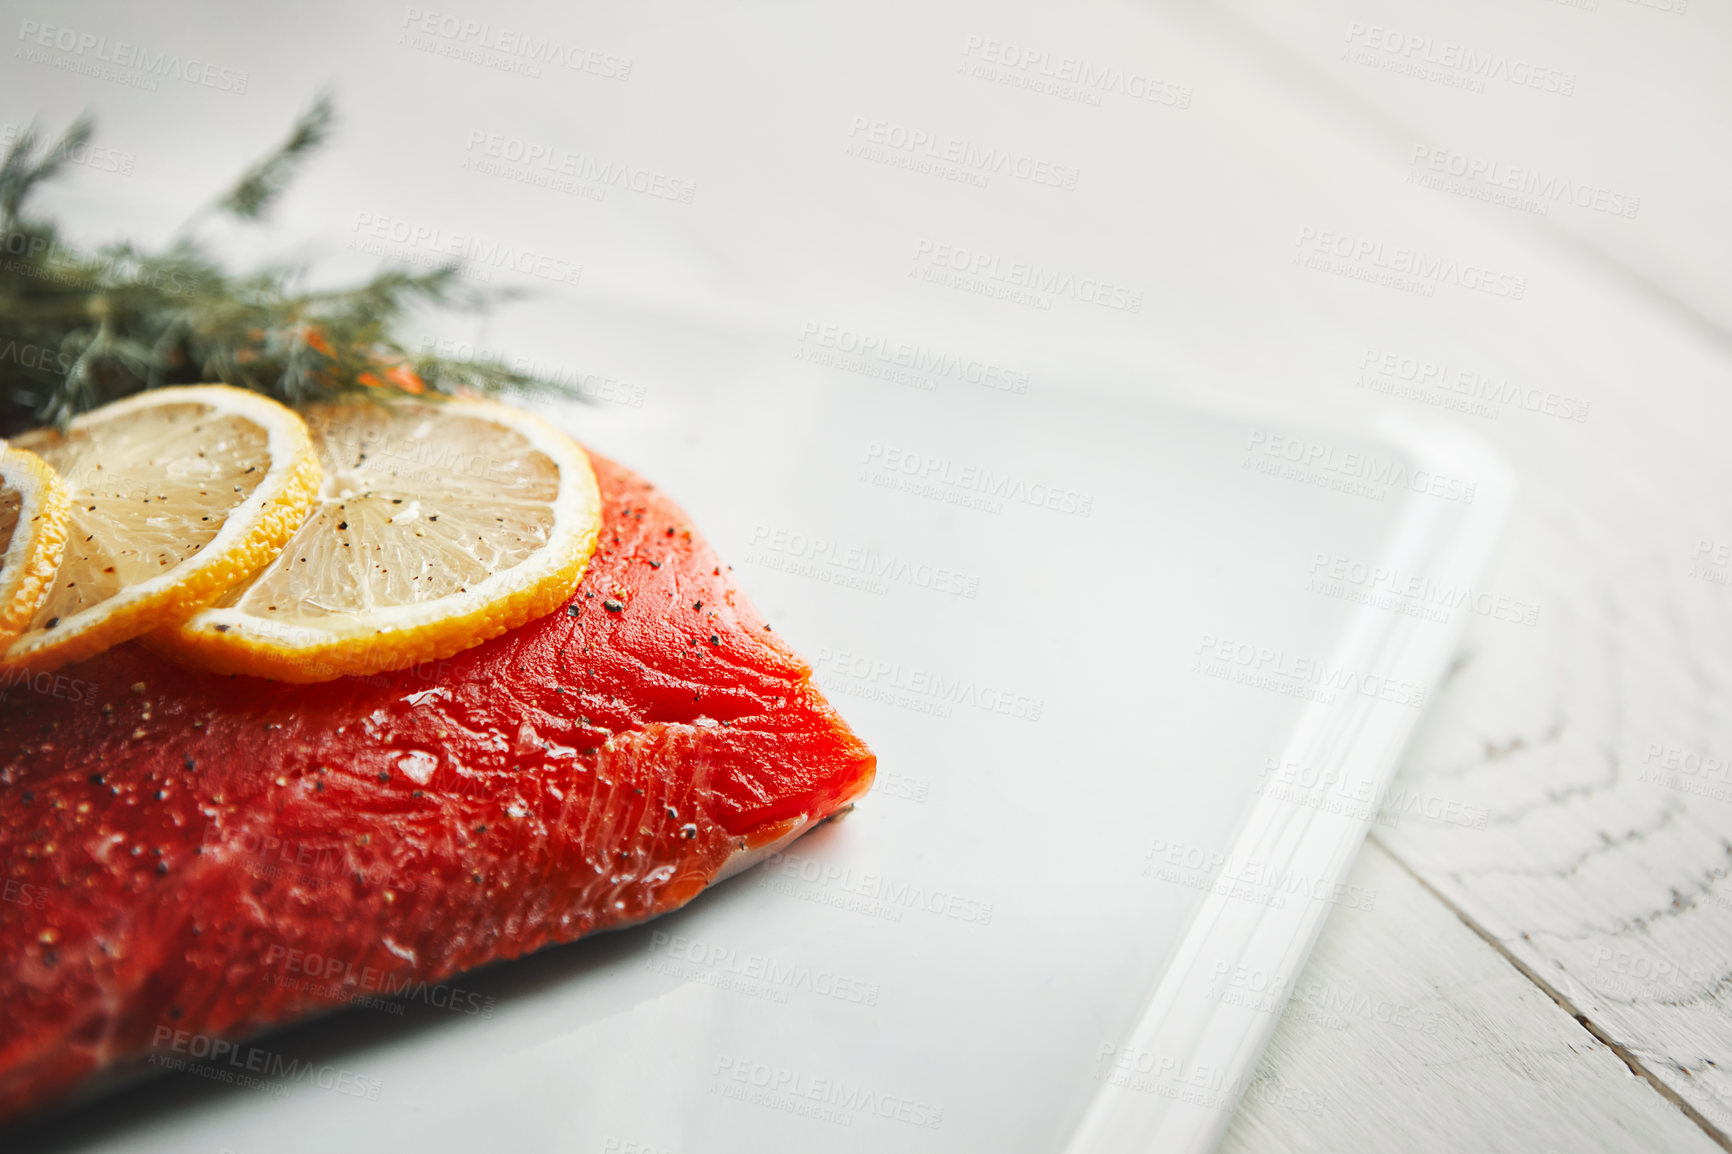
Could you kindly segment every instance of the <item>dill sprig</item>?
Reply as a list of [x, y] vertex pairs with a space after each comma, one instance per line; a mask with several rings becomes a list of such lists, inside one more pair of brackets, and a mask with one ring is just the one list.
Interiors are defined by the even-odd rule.
[[196, 237], [195, 225], [214, 212], [249, 223], [263, 220], [303, 163], [329, 135], [333, 120], [331, 100], [322, 95], [297, 121], [282, 144], [246, 170], [231, 189], [200, 212], [161, 251], [148, 251], [123, 240], [86, 251], [61, 240], [54, 221], [29, 214], [27, 203], [94, 134], [90, 118], [80, 117], [49, 147], [33, 127], [22, 133], [0, 163], [0, 435], [47, 423], [62, 424], [77, 414], [140, 390], [167, 385], [219, 381], [297, 404], [363, 387], [408, 393], [459, 395], [541, 391], [578, 395], [575, 390], [492, 359], [450, 359], [406, 348], [396, 329], [412, 311], [430, 307], [478, 310], [513, 294], [462, 285], [457, 262], [427, 271], [382, 270], [364, 283], [338, 289], [306, 290], [302, 267], [270, 266], [243, 273], [229, 272]]

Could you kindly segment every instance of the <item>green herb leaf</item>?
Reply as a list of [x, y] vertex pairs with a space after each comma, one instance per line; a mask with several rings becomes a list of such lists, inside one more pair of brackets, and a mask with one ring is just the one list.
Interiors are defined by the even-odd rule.
[[322, 93], [296, 123], [288, 137], [278, 149], [254, 165], [218, 203], [220, 208], [242, 219], [259, 219], [292, 179], [300, 163], [323, 143], [329, 134], [334, 118], [332, 99], [328, 93]]
[[[360, 388], [438, 395], [545, 391], [579, 397], [576, 388], [517, 370], [499, 360], [442, 358], [406, 346], [399, 330], [408, 317], [427, 308], [480, 311], [515, 294], [464, 285], [455, 264], [427, 271], [384, 270], [363, 283], [336, 289], [306, 291], [300, 267], [271, 266], [240, 274], [228, 271], [194, 235], [183, 235], [155, 252], [122, 241], [87, 250], [63, 242], [54, 221], [29, 215], [29, 201], [93, 135], [90, 119], [82, 116], [47, 150], [34, 126], [22, 133], [0, 163], [0, 435], [45, 423], [64, 423], [77, 414], [145, 388], [218, 381], [298, 404]], [[266, 214], [302, 165], [328, 137], [334, 118], [331, 99], [321, 94], [278, 148], [250, 167], [213, 208], [255, 222]]]

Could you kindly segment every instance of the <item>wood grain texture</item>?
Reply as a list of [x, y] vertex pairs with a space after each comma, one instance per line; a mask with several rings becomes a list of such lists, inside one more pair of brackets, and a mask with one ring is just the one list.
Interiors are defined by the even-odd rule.
[[[1701, 278], [1732, 233], [1693, 208], [1693, 193], [1648, 158], [1675, 152], [1725, 107], [1710, 97], [1722, 78], [1692, 77], [1673, 41], [1685, 24], [1641, 24], [1635, 5], [1601, 4], [1605, 12], [1445, 10], [1404, 2], [1304, 8], [1243, 2], [1212, 33], [1258, 59], [1285, 61], [1280, 81], [1402, 167], [1392, 141], [1427, 142], [1482, 155], [1530, 155], [1583, 178], [1597, 166], [1660, 193], [1646, 202], [1654, 218], [1623, 232], [1596, 218], [1550, 219], [1436, 194], [1426, 230], [1440, 236], [1447, 216], [1475, 248], [1524, 266], [1537, 288], [1513, 317], [1467, 316], [1461, 305], [1440, 308], [1411, 328], [1395, 317], [1322, 320], [1334, 332], [1465, 366], [1498, 365], [1495, 375], [1592, 400], [1591, 416], [1580, 424], [1528, 417], [1506, 407], [1493, 423], [1470, 421], [1504, 448], [1523, 489], [1503, 556], [1483, 589], [1538, 605], [1535, 626], [1472, 616], [1461, 661], [1408, 750], [1396, 789], [1473, 820], [1404, 815], [1375, 836], [1529, 974], [1723, 1135], [1732, 1132], [1732, 665], [1732, 462], [1724, 447], [1732, 364], [1722, 335], [1724, 276], [1706, 293]], [[1338, 59], [1349, 19], [1576, 61], [1588, 99], [1540, 107], [1508, 95], [1470, 96]], [[1307, 1130], [1250, 1102], [1234, 1139], [1261, 1148], [1305, 1148]], [[1355, 1058], [1330, 1054], [1371, 1078], [1395, 1034], [1365, 1026]], [[1288, 1048], [1304, 1030], [1285, 1028], [1269, 1061], [1280, 1077], [1305, 1079], [1309, 1052]], [[1666, 1150], [1611, 1127], [1596, 1130], [1594, 1148]], [[1391, 969], [1437, 965], [1431, 951], [1391, 942]], [[1537, 1140], [1561, 1119], [1542, 1110], [1508, 1123]], [[1422, 1142], [1427, 1128], [1393, 1115], [1382, 1133]], [[1600, 37], [1552, 31], [1556, 21], [1598, 18]], [[1671, 118], [1651, 97], [1681, 90], [1698, 96]], [[1566, 1066], [1559, 1066], [1542, 1098], [1565, 1094]], [[1342, 192], [1343, 210], [1362, 220], [1373, 211]], [[1376, 1112], [1382, 1091], [1352, 1097], [1355, 1108]], [[1693, 32], [1710, 40], [1724, 13], [1713, 12]], [[1446, 1101], [1460, 1089], [1453, 1083], [1426, 1091]], [[1336, 964], [1321, 946], [1314, 969]], [[1404, 917], [1391, 903], [1375, 919]]]
[[[1715, 705], [1724, 698], [1729, 616], [1725, 589], [1686, 576], [1694, 543], [1679, 513], [1661, 505], [1646, 509], [1645, 524], [1619, 526], [1612, 516], [1582, 527], [1573, 549], [1580, 555], [1627, 553], [1607, 572], [1538, 572], [1545, 559], [1514, 553], [1500, 572], [1541, 587], [1552, 624], [1515, 643], [1478, 642], [1408, 758], [1404, 779], [1490, 813], [1485, 830], [1415, 824], [1386, 833], [1388, 846], [1544, 981], [1721, 1129], [1732, 1128], [1732, 1015], [1726, 987], [1732, 970], [1732, 888], [1726, 884], [1732, 827], [1724, 722]], [[1627, 554], [1655, 530], [1669, 539]]]
[[[606, 368], [607, 301], [635, 294], [712, 319], [756, 308], [896, 333], [938, 332], [942, 347], [1035, 349], [1067, 368], [1099, 358], [1250, 396], [1254, 388], [1377, 403], [1474, 427], [1506, 452], [1523, 489], [1504, 555], [1483, 591], [1538, 606], [1533, 626], [1471, 614], [1463, 659], [1415, 738], [1396, 789], [1420, 806], [1391, 813], [1359, 866], [1391, 893], [1370, 915], [1339, 910], [1297, 986], [1325, 992], [1289, 1010], [1227, 1150], [1701, 1150], [1708, 1137], [1510, 963], [1511, 957], [1714, 1125], [1732, 1128], [1732, 731], [1726, 706], [1732, 656], [1731, 500], [1732, 280], [1727, 278], [1725, 8], [1698, 0], [1680, 15], [1643, 1], [1340, 0], [1168, 3], [875, 5], [832, 25], [819, 6], [750, 5], [690, 11], [679, 28], [632, 29], [627, 7], [587, 12], [574, 41], [618, 46], [643, 62], [630, 85], [596, 83], [506, 104], [485, 75], [421, 86], [391, 47], [399, 17], [314, 0], [269, 34], [323, 55], [348, 49], [348, 131], [330, 165], [284, 207], [292, 220], [347, 230], [360, 212], [485, 232], [591, 262], [580, 307], [557, 295], [513, 313], [496, 340], [552, 363]], [[34, 66], [0, 71], [0, 93], [62, 121], [99, 96], [115, 141], [134, 142], [145, 162], [123, 191], [88, 193], [101, 221], [171, 230], [188, 188], [217, 189], [256, 138], [216, 135], [205, 108], [172, 114], [174, 91], [121, 100], [71, 73]], [[665, 165], [703, 190], [691, 207], [619, 199], [602, 214], [489, 188], [487, 212], [442, 199], [474, 126]], [[1076, 167], [1074, 192], [1003, 180], [981, 191], [840, 156], [855, 118], [883, 118]], [[1127, 284], [1143, 295], [1136, 315], [1061, 302], [1047, 311], [911, 279], [909, 253], [924, 239]], [[1476, 93], [1340, 59], [1353, 20], [1572, 72], [1571, 97], [1506, 86]], [[1479, 156], [1642, 198], [1636, 218], [1561, 208], [1544, 216], [1409, 182], [1415, 145]], [[1110, 95], [1098, 107], [963, 75], [961, 52], [982, 38], [1183, 84], [1184, 109]], [[1493, 400], [1464, 415], [1450, 389], [1378, 374], [1381, 353], [1592, 405], [1581, 423]], [[1370, 281], [1398, 251], [1499, 269], [1525, 279], [1519, 301], [1444, 283], [1393, 288]], [[298, 74], [249, 98], [249, 133], [305, 98]], [[1377, 258], [1304, 264], [1327, 235], [1377, 247]], [[1397, 858], [1497, 943], [1502, 956], [1394, 865]], [[402, 131], [405, 92], [427, 108], [440, 133]], [[111, 13], [67, 21], [129, 35]], [[1369, 1013], [1326, 1010], [1337, 986]], [[137, 36], [158, 46], [166, 17], [156, 13]], [[498, 15], [546, 31], [549, 18]], [[164, 142], [164, 124], [200, 126]]]
[[1351, 882], [1380, 895], [1374, 913], [1342, 909], [1328, 923], [1285, 1009], [1257, 1080], [1252, 1083], [1220, 1148], [1223, 1154], [1399, 1149], [1417, 1154], [1475, 1151], [1662, 1151], [1697, 1154], [1719, 1151], [1716, 1143], [1628, 1068], [1621, 1059], [1517, 971], [1374, 843], [1364, 847]]

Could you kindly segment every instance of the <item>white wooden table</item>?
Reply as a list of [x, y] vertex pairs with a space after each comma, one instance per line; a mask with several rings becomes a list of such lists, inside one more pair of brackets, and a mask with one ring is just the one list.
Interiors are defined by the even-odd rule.
[[[1469, 303], [1417, 299], [1402, 319], [1334, 316], [1321, 321], [1320, 343], [1353, 342], [1591, 403], [1585, 421], [1538, 413], [1388, 373], [1382, 356], [1338, 374], [1437, 401], [1446, 396], [1492, 406], [1498, 417], [1463, 416], [1504, 447], [1524, 485], [1504, 558], [1487, 586], [1540, 604], [1536, 626], [1476, 618], [1458, 670], [1411, 748], [1391, 800], [1409, 809], [1375, 832], [1357, 867], [1359, 882], [1391, 895], [1370, 913], [1338, 910], [1318, 947], [1266, 1059], [1272, 1083], [1309, 1091], [1324, 1111], [1296, 1113], [1271, 1092], [1241, 1107], [1226, 1149], [1696, 1150], [1728, 1145], [1732, 1107], [1725, 1067], [1732, 1045], [1723, 987], [1732, 966], [1732, 915], [1727, 886], [1732, 714], [1728, 712], [1727, 457], [1722, 450], [1732, 349], [1726, 222], [1697, 198], [1710, 186], [1725, 188], [1726, 153], [1699, 144], [1724, 138], [1732, 111], [1724, 62], [1732, 37], [1726, 10], [1601, 0], [1596, 10], [1558, 6], [1309, 5], [1240, 4], [1191, 24], [1256, 57], [1309, 105], [1368, 143], [1382, 173], [1338, 170], [1335, 181], [1410, 212], [1452, 216], [1464, 253], [1489, 254], [1529, 273], [1531, 289], [1519, 306], [1468, 313]], [[1445, 41], [1577, 75], [1571, 97], [1489, 81], [1480, 95], [1397, 72], [1364, 24], [1435, 39], [1404, 60], [1445, 59]], [[1481, 161], [1494, 176], [1421, 193], [1394, 183]], [[1541, 192], [1555, 179], [1595, 189], [1582, 209]], [[1609, 213], [1617, 199], [1641, 198], [1634, 219]], [[1513, 191], [1519, 205], [1466, 199]], [[1341, 227], [1375, 231], [1356, 208]]]
[[[111, 4], [5, 2], [4, 121], [58, 121], [93, 105], [127, 170], [79, 172], [67, 205], [111, 231], [166, 236], [191, 194], [211, 192], [330, 77], [343, 97], [348, 134], [281, 214], [285, 233], [318, 234], [355, 266], [424, 252], [353, 245], [362, 216], [471, 229], [583, 266], [580, 279], [466, 337], [581, 370], [627, 398], [643, 387], [583, 358], [581, 328], [619, 298], [652, 299], [696, 317], [791, 309], [869, 331], [943, 333], [959, 347], [1015, 343], [1192, 375], [1223, 391], [1367, 396], [1460, 420], [1502, 448], [1523, 486], [1508, 541], [1456, 669], [1424, 723], [1353, 879], [1378, 901], [1334, 912], [1225, 1144], [1228, 1150], [1707, 1150], [1732, 1146], [1732, 713], [1732, 230], [1726, 212], [1732, 118], [1732, 14], [1713, 0], [1331, 0], [1069, 6], [893, 3], [873, 6], [472, 4], [458, 15], [567, 35], [602, 62], [529, 77], [443, 55], [438, 31], [408, 44], [412, 7], [319, 1], [250, 14], [181, 2], [148, 17]], [[497, 183], [501, 213], [485, 222], [428, 220], [417, 186], [474, 177], [475, 134], [553, 141], [636, 166], [687, 198], [613, 189], [593, 205], [576, 196], [562, 236], [513, 236], [511, 198], [564, 194]], [[909, 273], [920, 243], [953, 243], [1118, 284], [1143, 294], [1135, 312], [1061, 300], [1048, 310], [922, 284]], [[248, 72], [244, 95], [170, 80], [148, 93], [68, 70], [77, 53], [24, 58], [30, 21], [125, 37]], [[861, 149], [880, 123], [1024, 156], [1028, 174], [956, 182]], [[393, 131], [412, 110], [439, 130]]]

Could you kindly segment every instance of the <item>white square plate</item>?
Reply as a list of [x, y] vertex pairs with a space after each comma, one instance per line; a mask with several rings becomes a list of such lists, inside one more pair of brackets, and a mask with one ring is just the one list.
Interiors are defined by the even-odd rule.
[[644, 406], [555, 407], [554, 416], [593, 445], [637, 467], [684, 503], [765, 614], [813, 663], [830, 698], [880, 756], [879, 785], [853, 812], [666, 919], [455, 979], [453, 993], [360, 1010], [268, 1036], [269, 1049], [352, 1072], [378, 1099], [301, 1082], [280, 1095], [179, 1077], [141, 1085], [30, 1127], [52, 1149], [85, 1151], [544, 1150], [619, 1152], [1205, 1150], [1228, 1120], [1324, 915], [1375, 899], [1342, 884], [1407, 735], [1439, 680], [1467, 614], [1498, 611], [1473, 591], [1513, 494], [1507, 471], [1473, 440], [1400, 418], [1209, 412], [1137, 381], [991, 375], [924, 342], [881, 341], [867, 352], [801, 322], [751, 333], [623, 314], [596, 325], [595, 356], [649, 391]]

